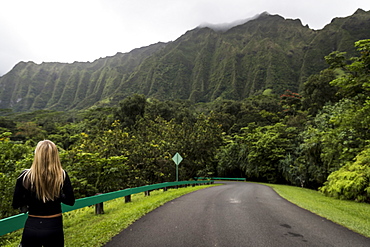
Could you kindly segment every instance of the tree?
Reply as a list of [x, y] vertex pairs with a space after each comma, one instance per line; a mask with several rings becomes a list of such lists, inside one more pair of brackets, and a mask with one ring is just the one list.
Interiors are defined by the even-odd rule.
[[301, 109], [302, 101], [302, 97], [300, 94], [292, 92], [293, 91], [287, 90], [280, 96], [281, 99], [281, 103], [284, 110], [283, 110], [286, 115], [296, 115], [299, 110]]
[[[368, 117], [366, 115], [356, 103], [348, 99], [344, 99], [333, 105], [324, 106], [322, 110], [306, 128], [301, 134], [302, 140], [300, 147], [300, 155], [299, 162], [305, 166], [305, 171], [308, 176], [306, 180], [310, 187], [316, 188], [320, 186], [325, 182], [328, 175], [342, 167], [345, 163], [350, 161], [361, 151], [369, 137], [368, 131], [363, 131], [364, 126], [361, 122]], [[368, 115], [370, 112], [366, 111]]]
[[62, 154], [63, 159], [62, 161], [69, 173], [71, 173], [72, 182], [79, 197], [86, 196], [90, 196], [96, 193], [103, 193], [126, 188], [129, 186], [128, 181], [130, 167], [127, 166], [127, 144], [129, 141], [129, 135], [119, 126], [119, 122], [114, 122], [111, 129], [102, 131], [91, 135], [85, 133], [81, 133], [81, 139], [73, 145], [72, 149]]
[[315, 116], [322, 108], [325, 104], [329, 102], [334, 103], [339, 100], [336, 94], [339, 89], [335, 86], [330, 85], [330, 82], [336, 78], [336, 74], [334, 70], [330, 69], [327, 69], [320, 72], [320, 74], [310, 76], [304, 84], [303, 86], [302, 95], [303, 96], [302, 101], [303, 110], [308, 110], [309, 115]]
[[307, 181], [316, 187], [320, 186], [325, 182], [328, 175], [340, 169], [346, 164], [352, 161], [364, 148], [367, 142], [370, 138], [369, 126], [370, 122], [370, 104], [369, 86], [370, 72], [369, 68], [370, 46], [370, 40], [363, 40], [355, 43], [356, 47], [362, 53], [360, 57], [351, 58], [352, 62], [346, 61], [343, 53], [336, 52], [326, 57], [332, 69], [335, 69], [336, 79], [330, 82], [331, 85], [338, 88], [338, 92], [342, 99], [334, 104], [326, 104], [301, 134], [303, 143], [300, 147], [300, 155], [298, 164], [304, 167], [303, 172], [308, 175], [309, 179]]
[[233, 139], [227, 141], [227, 145], [220, 150], [218, 157], [220, 161], [218, 168], [218, 171], [231, 173], [236, 172], [240, 169], [242, 170], [247, 178], [251, 180], [275, 183], [278, 182], [285, 182], [282, 170], [287, 168], [280, 166], [280, 161], [285, 159], [286, 155], [293, 152], [294, 139], [296, 135], [296, 128], [288, 127], [281, 123], [276, 123], [278, 124], [267, 126], [257, 126], [254, 124], [250, 124], [249, 126], [242, 129], [242, 133], [238, 135], [234, 135]]
[[3, 130], [3, 132], [9, 131], [12, 132], [16, 130], [16, 124], [15, 122], [4, 117], [0, 117], [0, 131]]
[[224, 145], [220, 147], [218, 152], [216, 155], [216, 159], [218, 160], [217, 171], [218, 176], [225, 177], [245, 177], [245, 168], [248, 163], [247, 157], [248, 153], [248, 145], [242, 140], [238, 140], [242, 138], [237, 135], [231, 136], [228, 135], [224, 137]]
[[23, 140], [21, 141], [27, 140], [31, 140], [35, 143], [45, 138], [47, 132], [45, 131], [39, 126], [34, 122], [22, 122], [17, 124], [17, 131], [15, 134], [14, 139], [17, 140]]
[[343, 61], [343, 53], [332, 53], [330, 57], [335, 57], [331, 59], [326, 58], [328, 63], [334, 68], [341, 69], [343, 74], [339, 77], [331, 82], [331, 84], [340, 88], [340, 92], [342, 97], [351, 98], [355, 97], [363, 102], [366, 98], [370, 96], [370, 39], [366, 39], [355, 42], [355, 46], [361, 55], [359, 57], [355, 57], [351, 58], [352, 63], [345, 64]]
[[22, 170], [31, 166], [29, 162], [32, 155], [32, 149], [28, 145], [22, 144], [16, 144], [10, 140], [11, 132], [5, 132], [0, 134], [0, 192], [0, 218], [7, 217], [13, 215], [18, 212], [12, 208], [11, 203], [11, 199], [13, 195], [16, 178], [17, 178]]
[[187, 122], [181, 123], [182, 129], [178, 136], [177, 141], [180, 145], [181, 149], [184, 154], [183, 166], [186, 170], [184, 172], [184, 179], [192, 178], [195, 176], [205, 176], [210, 173], [216, 174], [217, 161], [214, 159], [219, 148], [222, 144], [222, 131], [221, 126], [215, 119], [214, 115], [207, 116], [201, 113], [197, 118], [195, 123]]
[[136, 121], [144, 116], [146, 104], [146, 99], [144, 95], [135, 94], [131, 96], [130, 96], [119, 102], [119, 107], [115, 110], [114, 115], [115, 120], [120, 120], [122, 124], [122, 127], [131, 127], [135, 125]]

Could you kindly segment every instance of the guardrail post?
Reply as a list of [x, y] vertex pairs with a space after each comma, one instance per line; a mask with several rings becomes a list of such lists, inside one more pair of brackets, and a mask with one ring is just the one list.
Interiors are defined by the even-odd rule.
[[131, 202], [131, 195], [127, 195], [126, 197], [125, 195], [125, 203], [127, 203]]
[[[103, 203], [102, 201], [101, 203], [95, 204], [95, 214], [104, 214]], [[99, 193], [97, 195], [101, 194], [103, 193]]]
[[163, 190], [163, 192], [166, 192], [167, 191], [167, 187], [164, 187]]
[[145, 196], [150, 196], [150, 191], [148, 190], [149, 191], [145, 191]]

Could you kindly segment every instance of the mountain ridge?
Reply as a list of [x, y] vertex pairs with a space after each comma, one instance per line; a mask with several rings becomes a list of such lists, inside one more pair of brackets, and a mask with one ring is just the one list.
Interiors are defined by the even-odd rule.
[[321, 30], [312, 30], [298, 19], [286, 19], [282, 16], [263, 13], [256, 18], [222, 32], [206, 27], [189, 30], [174, 41], [166, 43], [159, 43], [133, 50], [127, 53], [118, 53], [113, 56], [97, 59], [93, 62], [51, 63], [20, 62], [9, 72], [0, 78], [0, 108], [10, 108], [14, 111], [30, 111], [42, 109], [61, 110], [84, 109], [94, 106], [110, 106], [135, 93], [139, 93], [162, 100], [182, 99], [197, 102], [206, 102], [222, 99], [238, 100], [261, 93], [270, 88], [276, 95], [288, 89], [297, 92], [307, 77], [327, 67], [324, 57], [334, 50], [346, 51], [351, 55], [355, 53], [353, 43], [360, 39], [369, 38], [370, 28], [370, 13], [359, 9], [352, 16], [334, 19]]
[[238, 20], [228, 23], [213, 24], [211, 23], [204, 23], [200, 24], [197, 28], [207, 28], [207, 27], [217, 32], [223, 32], [227, 31], [232, 28], [236, 26], [242, 25], [251, 20], [253, 20], [259, 18], [260, 16], [267, 15], [271, 15], [266, 11], [262, 13], [249, 18]]

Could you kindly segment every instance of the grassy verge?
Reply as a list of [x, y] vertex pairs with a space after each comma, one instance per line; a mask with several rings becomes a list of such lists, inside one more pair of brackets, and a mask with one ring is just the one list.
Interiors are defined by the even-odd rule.
[[[67, 247], [96, 246], [101, 246], [142, 216], [167, 202], [183, 195], [210, 186], [195, 186], [176, 190], [175, 188], [164, 193], [161, 191], [153, 191], [149, 197], [145, 197], [143, 193], [132, 195], [132, 203], [125, 203], [123, 198], [114, 200], [104, 203], [104, 208], [105, 214], [95, 216], [93, 207], [88, 207], [66, 213], [64, 215], [65, 239]], [[317, 191], [296, 187], [282, 185], [264, 184], [273, 188], [280, 196], [297, 205], [314, 213], [346, 227], [367, 237], [370, 237], [370, 204], [347, 201], [326, 197]], [[0, 246], [13, 247], [18, 246], [22, 231], [21, 229], [6, 236], [7, 244], [3, 241]]]
[[324, 195], [317, 191], [302, 188], [283, 185], [266, 184], [274, 189], [279, 195], [302, 208], [306, 209], [316, 214], [332, 221], [346, 227], [367, 237], [370, 237], [370, 204], [364, 203], [359, 203], [352, 201], [346, 201], [324, 196]]
[[[124, 198], [120, 198], [113, 200], [104, 203], [104, 210], [105, 214], [95, 215], [95, 211], [94, 207], [87, 207], [69, 212], [63, 214], [65, 239], [65, 247], [101, 246], [107, 242], [116, 235], [135, 221], [144, 215], [167, 202], [186, 194], [194, 191], [216, 185], [206, 185], [204, 186], [199, 186], [176, 189], [170, 189], [164, 193], [162, 190], [152, 191], [149, 196], [145, 197], [143, 193], [132, 195], [130, 203], [124, 203]], [[3, 237], [1, 246], [12, 247], [18, 246], [21, 238], [22, 230], [18, 230]]]

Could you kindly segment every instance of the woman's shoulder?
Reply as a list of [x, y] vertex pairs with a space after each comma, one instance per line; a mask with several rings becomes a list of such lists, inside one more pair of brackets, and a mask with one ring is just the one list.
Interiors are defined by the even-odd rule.
[[22, 171], [17, 179], [17, 184], [22, 185], [23, 185], [24, 188], [29, 189], [31, 184], [29, 176], [27, 177], [28, 173], [29, 175], [30, 169], [26, 169]]
[[63, 177], [64, 181], [65, 179], [69, 179], [69, 176], [67, 171], [63, 169], [62, 168], [63, 173]]
[[20, 174], [18, 177], [19, 178], [23, 177], [27, 174], [29, 173], [30, 169], [24, 169]]

